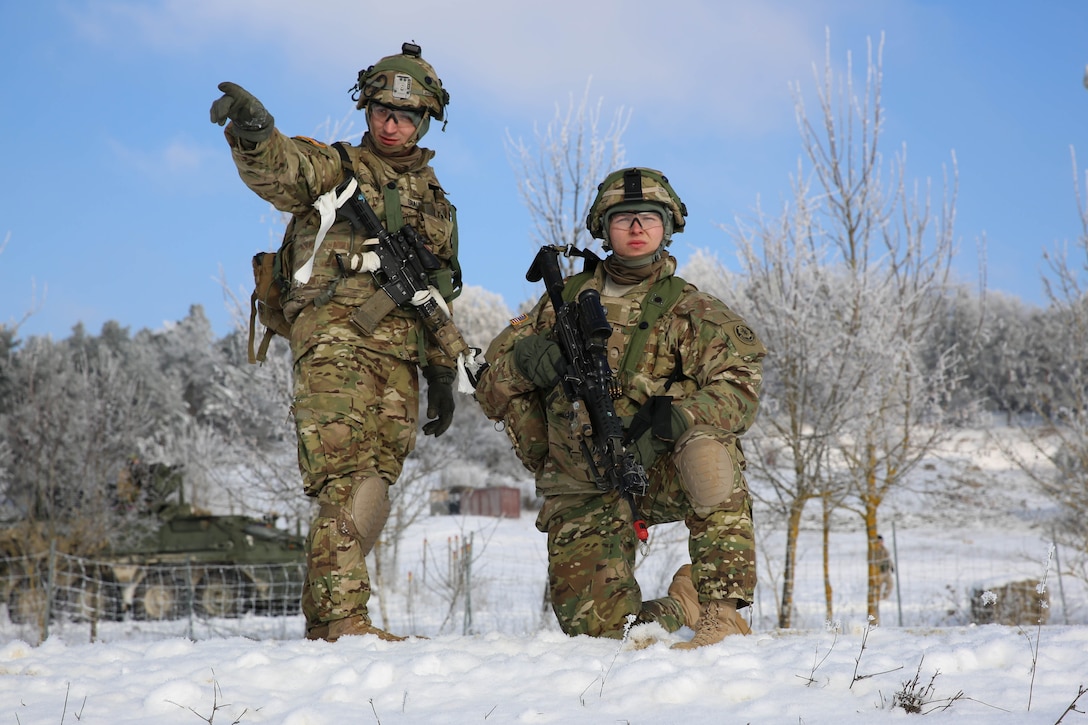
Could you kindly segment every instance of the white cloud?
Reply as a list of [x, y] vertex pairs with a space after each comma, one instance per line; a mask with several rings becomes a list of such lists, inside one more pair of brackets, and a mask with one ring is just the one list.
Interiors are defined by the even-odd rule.
[[220, 149], [212, 149], [205, 145], [196, 144], [185, 138], [175, 138], [165, 142], [165, 145], [150, 149], [143, 149], [131, 147], [116, 139], [111, 139], [107, 142], [112, 153], [125, 165], [133, 169], [136, 173], [152, 178], [168, 177], [175, 178], [189, 177], [200, 171], [205, 162], [221, 157]]
[[297, 73], [318, 78], [369, 64], [398, 50], [402, 40], [416, 40], [442, 77], [454, 101], [522, 109], [540, 118], [593, 78], [593, 91], [613, 105], [633, 107], [644, 120], [664, 129], [677, 124], [679, 110], [690, 120], [696, 112], [727, 130], [757, 130], [772, 117], [781, 123], [783, 102], [788, 103], [787, 82], [808, 78], [810, 64], [823, 56], [824, 28], [837, 11], [828, 3], [746, 3], [717, 0], [675, 0], [666, 4], [650, 0], [556, 0], [531, 4], [494, 0], [454, 3], [444, 0], [381, 4], [338, 0], [300, 4], [294, 0], [170, 0], [151, 4], [97, 3], [84, 7], [76, 17], [81, 33], [104, 44], [116, 39], [140, 43], [167, 54], [219, 47], [250, 47]]

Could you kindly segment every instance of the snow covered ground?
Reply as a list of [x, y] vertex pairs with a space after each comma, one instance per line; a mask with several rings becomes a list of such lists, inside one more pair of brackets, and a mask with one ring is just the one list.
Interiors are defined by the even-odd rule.
[[[0, 628], [0, 722], [33, 724], [90, 723], [397, 723], [870, 723], [905, 717], [910, 709], [929, 714], [926, 722], [1088, 724], [1088, 613], [1084, 581], [1060, 572], [1057, 561], [1071, 554], [1052, 548], [1039, 503], [979, 438], [964, 434], [942, 459], [920, 469], [918, 486], [950, 492], [936, 511], [932, 499], [901, 495], [886, 504], [884, 535], [898, 562], [898, 590], [881, 606], [882, 626], [869, 626], [865, 614], [864, 537], [847, 517], [832, 538], [833, 623], [825, 622], [820, 540], [817, 530], [807, 527], [800, 541], [794, 629], [775, 628], [783, 537], [758, 519], [761, 584], [751, 613], [756, 634], [692, 652], [672, 651], [667, 645], [691, 634], [636, 630], [627, 642], [564, 637], [542, 605], [545, 566], [544, 541], [527, 511], [517, 520], [443, 516], [428, 518], [405, 533], [372, 614], [391, 631], [430, 636], [392, 644], [369, 638], [346, 638], [334, 644], [304, 641], [301, 617], [253, 617], [233, 620], [101, 623], [91, 644], [89, 625], [58, 621], [41, 645], [32, 631], [5, 623]], [[1050, 605], [1047, 625], [972, 625], [970, 590], [1020, 579], [1045, 579]], [[686, 556], [681, 531], [659, 528], [638, 573], [646, 597], [662, 595], [673, 572]]]

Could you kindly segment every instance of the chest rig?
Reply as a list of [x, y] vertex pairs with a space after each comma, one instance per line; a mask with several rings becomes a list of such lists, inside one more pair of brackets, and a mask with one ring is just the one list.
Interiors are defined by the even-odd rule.
[[[640, 316], [632, 334], [628, 340], [622, 356], [616, 365], [609, 355], [609, 363], [622, 382], [628, 380], [637, 367], [639, 358], [647, 343], [650, 333], [658, 319], [675, 305], [687, 284], [685, 280], [677, 276], [673, 275], [657, 280], [642, 299]], [[587, 264], [588, 269], [570, 278], [563, 289], [563, 297], [566, 302], [572, 302], [581, 288], [594, 274], [593, 265]]]

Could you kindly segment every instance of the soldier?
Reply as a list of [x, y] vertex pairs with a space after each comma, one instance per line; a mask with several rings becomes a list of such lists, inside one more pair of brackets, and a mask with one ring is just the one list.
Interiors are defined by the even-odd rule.
[[486, 415], [505, 423], [520, 458], [536, 475], [537, 492], [545, 499], [536, 526], [548, 535], [549, 583], [552, 607], [564, 632], [620, 638], [631, 615], [636, 623], [655, 621], [671, 632], [685, 625], [696, 631], [692, 641], [676, 643], [674, 648], [687, 649], [713, 644], [732, 634], [747, 634], [752, 630], [738, 610], [751, 604], [756, 580], [751, 500], [743, 472], [746, 463], [738, 439], [752, 425], [757, 411], [765, 349], [749, 326], [722, 302], [675, 276], [676, 261], [666, 250], [673, 234], [684, 229], [686, 210], [664, 175], [647, 167], [615, 171], [601, 183], [586, 226], [610, 254], [596, 268], [566, 280], [564, 298], [580, 289], [597, 289], [613, 330], [607, 345], [607, 360], [623, 390], [613, 403], [630, 439], [635, 416], [641, 409], [654, 422], [626, 445], [649, 475], [649, 491], [634, 502], [648, 525], [683, 520], [688, 527], [690, 561], [675, 574], [666, 597], [644, 602], [633, 572], [637, 541], [630, 508], [616, 491], [600, 491], [571, 432], [572, 408], [558, 384], [565, 362], [551, 335], [556, 316], [548, 295], [513, 322], [490, 344], [476, 394]]
[[[307, 638], [333, 641], [344, 635], [374, 634], [386, 640], [404, 639], [373, 626], [367, 608], [371, 587], [365, 557], [377, 540], [390, 511], [389, 488], [399, 477], [405, 458], [415, 448], [419, 397], [418, 366], [427, 380], [428, 410], [423, 432], [438, 437], [450, 426], [454, 411], [454, 362], [426, 335], [417, 314], [410, 309], [382, 307], [389, 300], [370, 273], [353, 273], [348, 260], [359, 257], [366, 243], [345, 220], [336, 218], [335, 188], [351, 173], [360, 191], [391, 233], [410, 223], [442, 264], [433, 284], [450, 300], [460, 283], [456, 261], [456, 215], [429, 163], [435, 152], [417, 145], [433, 119], [442, 121], [449, 98], [432, 66], [421, 58], [419, 47], [405, 42], [401, 54], [386, 57], [359, 73], [352, 95], [358, 109], [365, 111], [368, 128], [359, 145], [335, 144], [331, 147], [305, 137], [288, 138], [275, 128], [273, 117], [255, 97], [233, 82], [218, 85], [224, 95], [212, 104], [210, 120], [223, 126], [240, 176], [247, 186], [278, 209], [292, 214], [281, 251], [290, 285], [283, 295], [294, 367], [293, 412], [297, 430], [299, 463], [305, 493], [319, 505], [309, 531], [307, 575], [302, 601]], [[372, 330], [351, 321], [367, 314]]]
[[894, 581], [893, 576], [894, 566], [882, 536], [878, 534], [873, 553], [874, 565], [877, 571], [876, 590], [877, 600], [883, 600], [889, 598], [894, 590]]

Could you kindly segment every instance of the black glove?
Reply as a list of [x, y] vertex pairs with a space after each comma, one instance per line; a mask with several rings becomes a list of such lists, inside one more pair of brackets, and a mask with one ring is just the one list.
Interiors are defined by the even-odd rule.
[[448, 429], [452, 421], [455, 408], [455, 401], [453, 391], [453, 385], [455, 377], [455, 371], [450, 368], [432, 365], [423, 368], [422, 372], [428, 383], [427, 396], [427, 418], [434, 418], [422, 426], [424, 434], [438, 437]]
[[260, 142], [270, 137], [274, 126], [274, 119], [257, 98], [237, 84], [230, 82], [222, 82], [217, 87], [225, 94], [211, 104], [210, 121], [223, 126], [228, 119], [234, 122], [230, 130], [236, 137], [252, 142]]
[[531, 335], [517, 341], [513, 347], [514, 361], [519, 371], [540, 388], [550, 390], [559, 380], [565, 365], [560, 348], [555, 342], [539, 335]]

